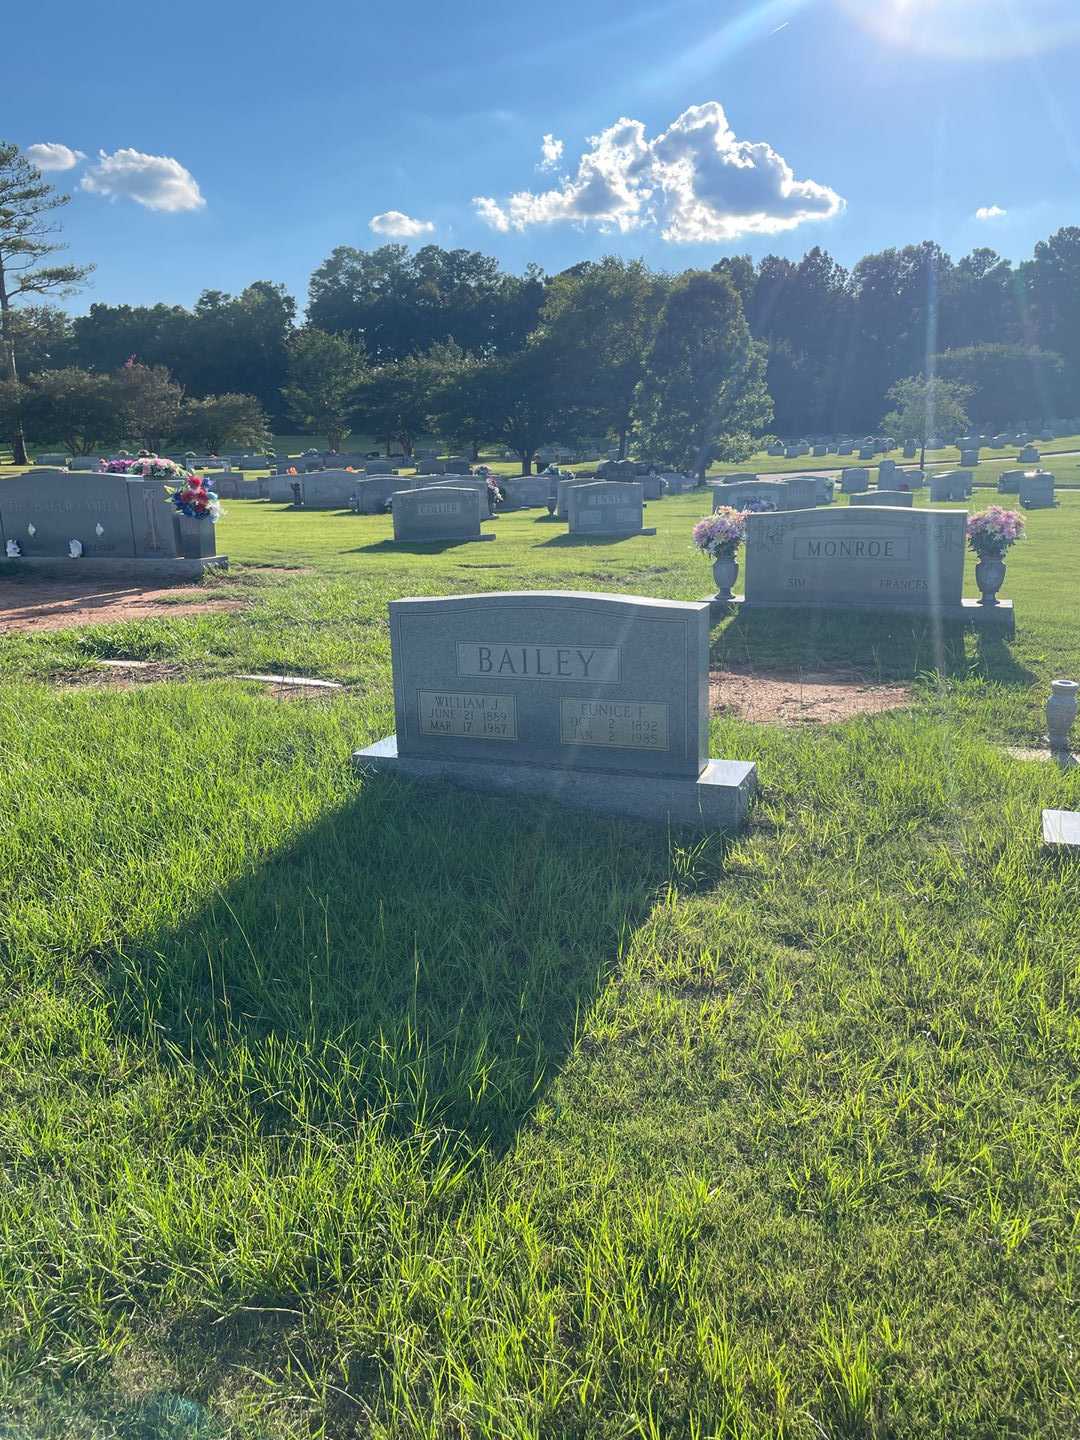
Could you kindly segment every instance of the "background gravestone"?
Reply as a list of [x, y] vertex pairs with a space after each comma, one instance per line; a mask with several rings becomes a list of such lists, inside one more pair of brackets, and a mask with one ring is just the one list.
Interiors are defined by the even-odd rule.
[[397, 734], [353, 756], [358, 765], [420, 778], [447, 778], [472, 788], [550, 797], [585, 808], [715, 828], [742, 824], [757, 781], [753, 764], [708, 759], [708, 605], [610, 595], [540, 591], [392, 601], [389, 607]]
[[1055, 478], [1052, 473], [1043, 471], [1026, 472], [1019, 481], [1019, 498], [1021, 506], [1025, 508], [1046, 508], [1056, 505], [1055, 492]]
[[341, 510], [350, 508], [351, 498], [364, 477], [352, 471], [327, 469], [302, 476], [301, 479], [304, 508]]
[[554, 483], [551, 478], [541, 475], [498, 477], [497, 483], [504, 494], [506, 507], [511, 509], [545, 507], [554, 489]]
[[724, 506], [739, 510], [751, 501], [768, 501], [778, 510], [784, 507], [786, 493], [780, 480], [761, 480], [755, 479], [731, 484], [714, 484], [709, 487], [712, 497], [712, 508], [714, 512]]
[[857, 506], [862, 505], [882, 505], [908, 507], [913, 505], [913, 495], [911, 491], [878, 490], [871, 492], [854, 493], [850, 497], [849, 504]]
[[576, 486], [596, 483], [595, 480], [584, 477], [575, 476], [557, 482], [556, 494], [557, 498], [556, 514], [558, 518], [564, 521], [568, 520], [568, 496], [569, 490]]
[[404, 491], [417, 488], [424, 483], [414, 477], [381, 476], [367, 478], [357, 477], [353, 490], [356, 500], [357, 513], [367, 515], [385, 513], [389, 502], [393, 496]]
[[932, 501], [944, 501], [959, 502], [965, 500], [971, 492], [971, 477], [969, 472], [961, 471], [947, 471], [930, 477], [928, 498]]
[[25, 558], [68, 557], [70, 539], [81, 541], [84, 555], [106, 558], [135, 557], [136, 545], [129, 494], [132, 483], [123, 474], [96, 474], [76, 475], [61, 471], [35, 470], [0, 484], [0, 523], [3, 541], [16, 540]]
[[865, 468], [853, 467], [845, 467], [841, 473], [841, 492], [845, 494], [861, 493], [869, 488], [869, 470]]
[[394, 540], [401, 542], [435, 542], [495, 540], [494, 534], [481, 534], [482, 498], [476, 488], [453, 488], [443, 484], [398, 492], [394, 497], [393, 508]]
[[568, 517], [570, 534], [613, 537], [639, 535], [656, 535], [655, 528], [643, 529], [644, 492], [641, 482], [600, 481], [590, 484], [574, 487], [568, 492]]

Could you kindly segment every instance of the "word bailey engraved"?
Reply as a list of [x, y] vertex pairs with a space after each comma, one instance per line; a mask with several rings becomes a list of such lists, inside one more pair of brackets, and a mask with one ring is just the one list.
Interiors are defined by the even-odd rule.
[[620, 678], [620, 649], [615, 647], [531, 645], [508, 645], [500, 643], [457, 642], [457, 674], [463, 677], [488, 676], [519, 679], [523, 678], [585, 681], [597, 683], [617, 683]]
[[422, 690], [417, 693], [420, 734], [453, 736], [475, 739], [517, 739], [517, 718], [515, 697], [474, 693], [455, 693]]

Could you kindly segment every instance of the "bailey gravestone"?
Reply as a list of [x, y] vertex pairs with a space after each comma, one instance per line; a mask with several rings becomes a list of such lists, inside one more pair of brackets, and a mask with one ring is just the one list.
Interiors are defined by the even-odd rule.
[[708, 758], [708, 604], [587, 593], [537, 591], [391, 601], [389, 609], [397, 734], [354, 754], [357, 765], [419, 779], [445, 779], [470, 788], [546, 797], [587, 809], [710, 828], [734, 828], [744, 821], [757, 782], [753, 763]]

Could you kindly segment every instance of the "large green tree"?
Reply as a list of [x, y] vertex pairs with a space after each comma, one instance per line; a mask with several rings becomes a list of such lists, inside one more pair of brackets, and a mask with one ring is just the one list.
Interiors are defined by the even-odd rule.
[[56, 236], [59, 230], [50, 217], [71, 198], [56, 192], [13, 143], [0, 142], [0, 348], [3, 354], [3, 372], [10, 384], [14, 408], [11, 424], [15, 463], [27, 463], [25, 439], [20, 403], [20, 369], [18, 351], [20, 328], [14, 318], [20, 302], [47, 294], [69, 293], [84, 280], [93, 267], [42, 263], [63, 248]]
[[282, 389], [282, 395], [291, 418], [306, 431], [326, 434], [330, 449], [337, 450], [350, 432], [359, 386], [367, 374], [363, 348], [350, 337], [330, 334], [308, 326], [295, 333], [289, 342], [287, 380]]
[[536, 451], [559, 431], [564, 418], [562, 389], [555, 379], [552, 358], [543, 344], [534, 344], [512, 354], [493, 357], [481, 363], [464, 366], [437, 394], [435, 421], [440, 432], [469, 437], [474, 441], [501, 441], [520, 457], [523, 474], [531, 474]]
[[134, 445], [147, 448], [154, 453], [160, 452], [175, 435], [184, 395], [183, 388], [174, 382], [165, 366], [147, 366], [132, 359], [114, 373], [114, 385], [125, 437]]
[[996, 344], [981, 344], [948, 350], [935, 358], [936, 373], [969, 388], [969, 400], [965, 407], [973, 425], [999, 426], [1029, 417], [1046, 418], [1063, 414], [1069, 405], [1071, 378], [1063, 356], [1033, 346]]
[[765, 346], [752, 340], [738, 293], [729, 274], [691, 270], [676, 280], [661, 312], [635, 402], [638, 446], [646, 459], [679, 465], [700, 477], [714, 457], [735, 462], [749, 455], [773, 413], [765, 381]]
[[644, 359], [669, 282], [649, 272], [642, 262], [608, 256], [598, 262], [585, 262], [551, 279], [539, 320], [539, 332], [554, 369], [553, 379], [562, 389], [563, 426], [578, 433], [611, 434], [618, 438], [620, 458], [625, 457], [636, 390], [644, 372]]
[[266, 415], [256, 396], [237, 393], [225, 393], [185, 401], [180, 410], [175, 427], [176, 438], [182, 443], [197, 446], [210, 453], [218, 453], [233, 446], [256, 447], [270, 444], [270, 429]]
[[970, 423], [966, 405], [971, 393], [969, 387], [937, 376], [931, 377], [916, 375], [899, 380], [889, 389], [888, 398], [894, 407], [881, 421], [882, 428], [902, 440], [915, 441], [920, 447], [920, 467], [925, 466], [925, 453], [928, 437], [939, 432], [963, 432]]
[[[61, 442], [73, 454], [91, 454], [120, 437], [123, 423], [115, 377], [74, 367], [65, 367], [31, 375], [21, 387], [18, 401], [27, 435], [40, 445]], [[13, 382], [6, 380], [3, 385], [4, 394], [0, 399], [0, 410], [6, 418], [12, 418], [16, 404]]]

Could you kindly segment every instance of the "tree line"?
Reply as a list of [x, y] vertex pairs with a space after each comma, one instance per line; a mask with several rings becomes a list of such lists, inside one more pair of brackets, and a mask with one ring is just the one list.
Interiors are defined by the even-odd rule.
[[224, 445], [247, 444], [254, 433], [293, 426], [328, 436], [336, 449], [356, 430], [410, 450], [419, 435], [435, 433], [456, 446], [501, 442], [529, 461], [543, 441], [597, 440], [671, 463], [698, 465], [704, 456], [740, 460], [763, 434], [857, 433], [879, 427], [897, 381], [932, 372], [962, 387], [973, 425], [1080, 412], [1080, 227], [1066, 227], [1035, 247], [1032, 258], [1016, 265], [983, 247], [955, 262], [932, 241], [869, 255], [847, 270], [817, 246], [800, 259], [724, 257], [709, 269], [673, 275], [611, 256], [548, 276], [535, 266], [515, 276], [479, 252], [389, 244], [368, 250], [339, 246], [312, 274], [303, 324], [294, 298], [272, 280], [256, 280], [237, 296], [207, 289], [193, 307], [91, 304], [88, 314], [73, 316], [51, 300], [85, 280], [85, 268], [41, 264], [54, 248], [47, 214], [63, 202], [13, 147], [0, 145], [0, 311], [7, 376], [0, 402], [0, 425], [60, 440], [56, 409], [86, 407], [80, 445], [114, 437], [87, 432], [104, 424], [111, 394], [124, 435], [132, 436], [134, 369], [144, 392], [165, 383], [178, 388], [169, 440], [212, 434]]

